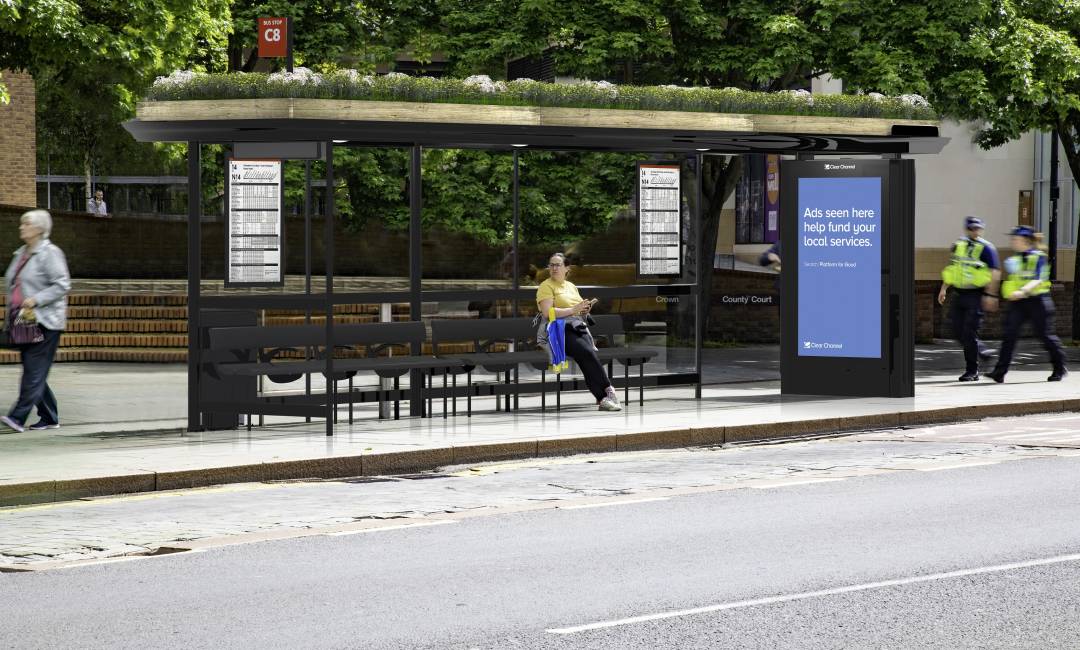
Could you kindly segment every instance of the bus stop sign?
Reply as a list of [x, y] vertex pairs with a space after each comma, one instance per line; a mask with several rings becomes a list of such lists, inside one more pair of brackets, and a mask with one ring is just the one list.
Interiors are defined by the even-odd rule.
[[283, 17], [259, 17], [258, 22], [258, 54], [260, 58], [279, 58], [288, 56], [289, 30], [289, 21]]

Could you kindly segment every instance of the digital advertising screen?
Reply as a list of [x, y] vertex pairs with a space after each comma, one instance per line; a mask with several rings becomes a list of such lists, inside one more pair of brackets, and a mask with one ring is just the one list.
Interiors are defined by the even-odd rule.
[[797, 355], [801, 357], [829, 357], [878, 359], [882, 357], [882, 178], [857, 176], [798, 177], [796, 226], [797, 236]]

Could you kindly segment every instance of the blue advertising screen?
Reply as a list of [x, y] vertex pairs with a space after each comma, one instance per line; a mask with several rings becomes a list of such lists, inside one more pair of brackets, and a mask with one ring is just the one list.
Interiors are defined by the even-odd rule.
[[798, 356], [881, 358], [881, 258], [881, 178], [876, 177], [798, 178], [798, 344]]

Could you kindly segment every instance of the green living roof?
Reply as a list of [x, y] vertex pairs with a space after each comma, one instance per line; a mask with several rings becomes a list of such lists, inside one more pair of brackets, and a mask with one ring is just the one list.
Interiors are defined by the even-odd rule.
[[321, 75], [299, 67], [294, 73], [247, 73], [205, 74], [182, 72], [157, 79], [145, 99], [152, 101], [294, 98], [548, 107], [592, 109], [613, 109], [768, 115], [793, 115], [910, 120], [937, 120], [937, 115], [924, 99], [918, 96], [886, 97], [879, 95], [812, 95], [804, 91], [787, 91], [775, 93], [745, 91], [733, 88], [695, 88], [671, 86], [618, 86], [605, 82], [558, 84], [525, 80], [502, 82], [479, 76], [462, 79], [415, 77], [394, 73], [383, 76], [367, 76], [350, 69]]

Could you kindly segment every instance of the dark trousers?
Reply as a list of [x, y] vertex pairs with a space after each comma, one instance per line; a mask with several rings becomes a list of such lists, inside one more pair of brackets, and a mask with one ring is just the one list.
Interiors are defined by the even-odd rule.
[[1032, 322], [1033, 335], [1040, 340], [1048, 353], [1054, 370], [1059, 372], [1065, 368], [1065, 358], [1060, 339], [1053, 333], [1053, 325], [1055, 308], [1049, 295], [1041, 295], [1010, 302], [1004, 325], [1003, 341], [994, 373], [1003, 375], [1009, 368], [1021, 328], [1026, 321]]
[[565, 330], [565, 347], [567, 356], [573, 359], [582, 370], [587, 386], [598, 402], [606, 396], [606, 390], [610, 384], [604, 368], [592, 346], [588, 344], [583, 336], [568, 326]]
[[32, 409], [36, 406], [40, 419], [47, 424], [59, 424], [58, 406], [54, 395], [47, 383], [47, 377], [55, 356], [61, 334], [61, 330], [51, 330], [43, 328], [44, 341], [35, 344], [19, 346], [23, 369], [18, 400], [7, 415], [18, 423], [25, 425]]
[[977, 373], [980, 347], [978, 336], [983, 317], [982, 302], [983, 289], [959, 289], [952, 302], [950, 313], [954, 335], [963, 348], [967, 373]]

